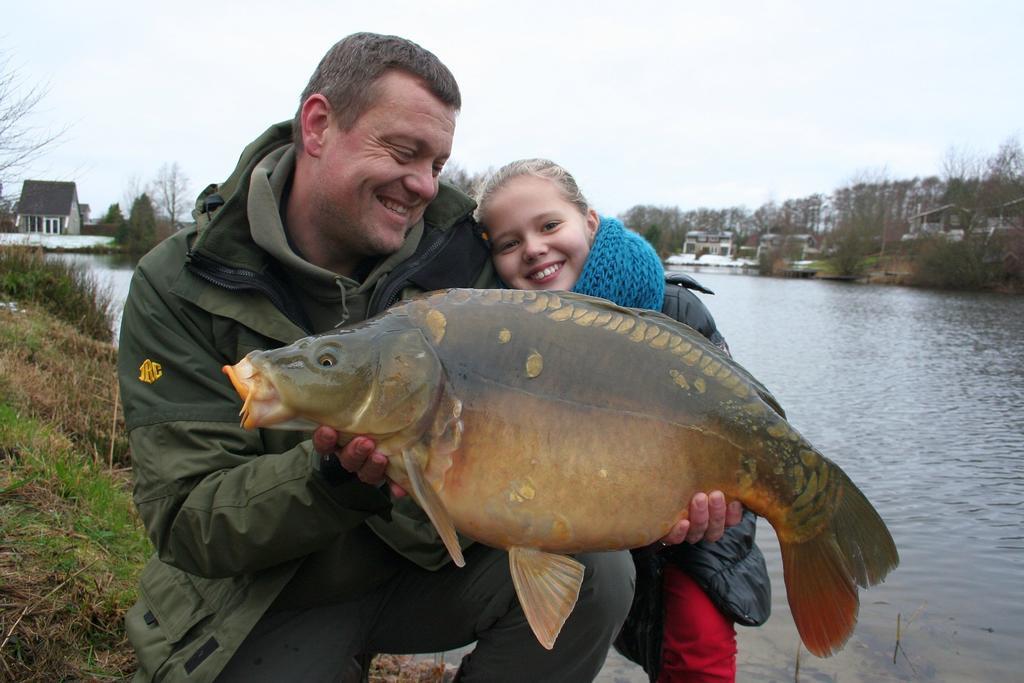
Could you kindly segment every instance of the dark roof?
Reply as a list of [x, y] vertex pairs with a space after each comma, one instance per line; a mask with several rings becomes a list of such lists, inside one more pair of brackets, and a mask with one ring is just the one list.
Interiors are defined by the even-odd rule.
[[911, 220], [918, 218], [940, 213], [952, 209], [958, 209], [959, 207], [955, 204], [946, 204], [941, 206], [921, 211], [910, 217]]
[[697, 236], [701, 234], [719, 239], [728, 238], [732, 238], [732, 232], [714, 229], [709, 230], [691, 230], [686, 233], [686, 238], [692, 235]]
[[26, 180], [23, 184], [20, 198], [18, 204], [17, 213], [25, 215], [67, 215], [71, 212], [72, 199], [76, 197], [76, 184], [72, 182]]

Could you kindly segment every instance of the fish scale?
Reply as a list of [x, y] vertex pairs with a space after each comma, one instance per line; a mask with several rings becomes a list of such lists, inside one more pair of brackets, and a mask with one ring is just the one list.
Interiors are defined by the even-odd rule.
[[517, 593], [538, 641], [550, 649], [575, 603], [584, 571], [571, 553], [639, 547], [660, 539], [685, 515], [688, 501], [699, 491], [721, 490], [768, 520], [780, 538], [788, 600], [801, 637], [810, 651], [824, 657], [843, 645], [855, 626], [858, 603], [857, 588], [877, 584], [898, 562], [898, 553], [884, 522], [851, 480], [789, 425], [773, 396], [748, 372], [695, 331], [660, 314], [621, 308], [599, 299], [569, 293], [455, 289], [438, 292], [397, 305], [376, 318], [274, 350], [255, 352], [225, 370], [244, 400], [243, 423], [247, 428], [309, 429], [323, 423], [348, 436], [369, 435], [389, 457], [388, 476], [407, 490], [426, 512], [455, 563], [464, 563], [456, 532], [507, 551]]

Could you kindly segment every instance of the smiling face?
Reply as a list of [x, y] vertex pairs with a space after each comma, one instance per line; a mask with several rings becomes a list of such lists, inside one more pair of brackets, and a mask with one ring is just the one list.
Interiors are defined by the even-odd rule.
[[288, 208], [288, 229], [308, 260], [339, 273], [349, 274], [362, 259], [390, 254], [399, 249], [409, 229], [419, 221], [438, 190], [438, 176], [450, 154], [455, 126], [455, 111], [436, 98], [417, 77], [401, 71], [389, 71], [374, 83], [375, 97], [372, 105], [346, 130], [342, 128], [323, 95], [312, 95], [302, 108], [303, 140]]
[[568, 201], [556, 183], [548, 179], [530, 175], [523, 175], [510, 179], [491, 196], [483, 219], [492, 247], [492, 257], [499, 276], [510, 287], [518, 289], [547, 289], [570, 290], [581, 274], [599, 223], [597, 213], [590, 208], [585, 215], [573, 204]]

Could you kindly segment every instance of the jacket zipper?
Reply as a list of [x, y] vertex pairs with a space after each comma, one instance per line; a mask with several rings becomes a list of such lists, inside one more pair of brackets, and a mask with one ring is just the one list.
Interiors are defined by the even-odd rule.
[[395, 304], [398, 300], [402, 291], [408, 284], [412, 284], [411, 277], [430, 261], [434, 255], [445, 247], [455, 235], [455, 229], [451, 229], [441, 234], [417, 256], [404, 264], [402, 264], [391, 273], [386, 284], [380, 291], [379, 295], [374, 295], [369, 303], [367, 317], [371, 317], [385, 310]]
[[197, 253], [191, 253], [187, 268], [194, 274], [209, 283], [231, 291], [256, 291], [267, 297], [276, 308], [298, 327], [311, 334], [308, 326], [294, 310], [288, 298], [274, 283], [264, 280], [259, 273], [246, 269], [227, 267]]

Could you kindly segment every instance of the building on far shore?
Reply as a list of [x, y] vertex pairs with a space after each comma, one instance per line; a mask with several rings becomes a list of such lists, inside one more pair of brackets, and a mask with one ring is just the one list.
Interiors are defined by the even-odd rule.
[[908, 232], [902, 236], [903, 242], [929, 236], [939, 236], [951, 241], [962, 241], [968, 234], [974, 239], [986, 240], [1024, 229], [1024, 196], [989, 207], [966, 209], [955, 204], [948, 204], [919, 212], [910, 218]]
[[951, 241], [959, 241], [963, 239], [965, 233], [964, 228], [970, 221], [969, 215], [960, 207], [954, 204], [948, 204], [921, 211], [909, 218], [909, 231], [900, 237], [902, 241], [914, 240], [927, 236], [942, 236]]
[[75, 182], [27, 180], [23, 184], [21, 194], [15, 210], [15, 230], [20, 233], [34, 233], [58, 235], [81, 235], [82, 215]]
[[693, 254], [698, 257], [705, 254], [720, 256], [732, 256], [734, 252], [733, 233], [728, 231], [721, 232], [713, 231], [687, 231], [683, 249], [683, 254]]
[[765, 253], [780, 250], [793, 260], [803, 260], [815, 257], [820, 253], [816, 237], [812, 234], [788, 234], [768, 233], [760, 236], [757, 249], [757, 259], [761, 259]]

